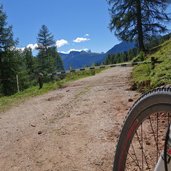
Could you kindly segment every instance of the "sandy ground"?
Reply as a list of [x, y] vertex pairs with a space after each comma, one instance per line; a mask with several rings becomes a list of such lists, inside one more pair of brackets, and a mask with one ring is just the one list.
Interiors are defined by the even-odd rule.
[[129, 90], [129, 78], [132, 68], [130, 67], [117, 67], [105, 71], [92, 77], [87, 78], [70, 83], [67, 87], [54, 91], [39, 97], [35, 97], [3, 113], [0, 113], [0, 170], [3, 171], [111, 171], [113, 161], [116, 142], [124, 118], [129, 108], [134, 103], [129, 101], [129, 99], [137, 99], [139, 95], [135, 92]]

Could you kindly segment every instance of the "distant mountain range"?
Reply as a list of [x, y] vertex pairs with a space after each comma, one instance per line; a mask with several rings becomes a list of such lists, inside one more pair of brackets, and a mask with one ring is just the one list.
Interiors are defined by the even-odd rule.
[[82, 51], [80, 52], [76, 51], [72, 51], [68, 54], [59, 53], [59, 54], [61, 57], [64, 63], [64, 66], [66, 70], [70, 68], [70, 67], [74, 69], [81, 68], [88, 66], [92, 66], [91, 65], [96, 63], [100, 63], [104, 60], [105, 56], [104, 52], [103, 54], [97, 53], [93, 53], [90, 51], [86, 52], [88, 51]]
[[105, 53], [96, 53], [89, 51], [82, 51], [80, 52], [76, 51], [72, 51], [68, 54], [63, 53], [59, 53], [64, 63], [64, 66], [67, 71], [70, 67], [74, 69], [81, 68], [88, 66], [90, 66], [94, 64], [101, 64], [109, 54], [115, 54], [127, 51], [135, 47], [135, 45], [134, 43], [126, 42], [121, 42], [113, 47]]

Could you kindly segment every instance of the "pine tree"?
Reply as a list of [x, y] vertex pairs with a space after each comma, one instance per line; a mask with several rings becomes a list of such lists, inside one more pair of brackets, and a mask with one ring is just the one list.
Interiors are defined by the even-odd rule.
[[17, 74], [19, 79], [19, 83], [20, 91], [21, 91], [27, 88], [32, 85], [33, 77], [31, 79], [31, 75], [30, 70], [32, 68], [28, 68], [28, 65], [26, 60], [25, 51], [24, 52], [20, 50], [16, 50], [15, 53], [16, 59], [17, 57], [18, 63], [17, 61], [18, 66], [16, 74]]
[[42, 70], [46, 71], [48, 66], [51, 61], [50, 57], [48, 55], [48, 49], [53, 46], [55, 46], [55, 43], [53, 35], [50, 33], [47, 27], [48, 26], [42, 25], [42, 26], [38, 34], [37, 42], [38, 44], [38, 48], [37, 48], [39, 51], [38, 57], [39, 59], [41, 71]]
[[57, 51], [57, 48], [55, 47], [51, 47], [50, 49], [49, 47], [48, 53], [51, 57], [52, 55], [55, 60], [55, 69], [54, 67], [55, 71], [59, 72], [64, 71], [64, 69], [63, 62]]
[[37, 39], [39, 54], [38, 52], [39, 66], [39, 71], [44, 73], [47, 74], [52, 73], [56, 71], [59, 71], [64, 70], [62, 61], [58, 53], [57, 54], [57, 49], [55, 45], [54, 37], [53, 36], [49, 31], [47, 27], [48, 26], [43, 25], [40, 30], [38, 35], [38, 39]]
[[22, 53], [22, 58], [24, 58], [20, 60], [23, 60], [23, 65], [25, 65], [25, 69], [28, 75], [29, 85], [29, 86], [34, 85], [37, 79], [37, 69], [36, 71], [37, 67], [37, 58], [34, 57], [32, 53], [32, 49], [30, 48], [25, 48], [23, 52]]
[[155, 35], [159, 33], [163, 33], [167, 31], [167, 30], [166, 26], [162, 24], [167, 21], [170, 21], [170, 17], [166, 12], [166, 8], [168, 4], [168, 0], [114, 0], [107, 0], [109, 4], [112, 7], [110, 8], [111, 18], [110, 27], [111, 31], [115, 30], [115, 32], [116, 36], [122, 40], [129, 41], [136, 41], [138, 42], [139, 50], [141, 51], [145, 51], [145, 42], [153, 35]]
[[0, 88], [1, 93], [5, 95], [9, 95], [15, 93], [16, 91], [16, 75], [18, 68], [18, 62], [17, 57], [14, 52], [14, 48], [16, 44], [16, 40], [15, 42], [13, 38], [12, 26], [7, 26], [7, 17], [3, 10], [3, 6], [1, 4], [0, 9], [0, 81], [1, 85]]
[[30, 75], [34, 74], [35, 64], [34, 58], [32, 53], [32, 49], [30, 48], [25, 48], [23, 52], [23, 53], [25, 60], [26, 65], [29, 75]]
[[50, 47], [55, 46], [54, 35], [53, 37], [52, 33], [50, 33], [47, 27], [48, 26], [43, 25], [42, 26], [38, 34], [37, 43], [38, 41], [38, 49], [44, 49], [45, 51]]

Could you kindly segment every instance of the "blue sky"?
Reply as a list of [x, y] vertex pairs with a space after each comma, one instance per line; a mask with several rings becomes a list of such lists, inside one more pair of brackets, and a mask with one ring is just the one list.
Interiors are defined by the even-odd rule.
[[[78, 49], [76, 50], [86, 49], [90, 49], [94, 52], [105, 52], [120, 41], [113, 35], [108, 28], [110, 18], [108, 10], [108, 5], [106, 0], [1, 0], [0, 2], [3, 4], [5, 12], [7, 13], [8, 19], [8, 24], [13, 26], [13, 30], [15, 38], [19, 38], [19, 43], [18, 47], [24, 47], [30, 44], [31, 47], [34, 47], [37, 42], [37, 35], [42, 25], [44, 24], [48, 27], [50, 32], [54, 35], [55, 41], [57, 41], [58, 51], [68, 52], [72, 49]], [[171, 8], [168, 10], [171, 11]]]

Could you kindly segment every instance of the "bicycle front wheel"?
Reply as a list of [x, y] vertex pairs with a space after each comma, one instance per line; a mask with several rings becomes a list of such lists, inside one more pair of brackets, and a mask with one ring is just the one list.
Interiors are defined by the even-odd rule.
[[124, 123], [118, 142], [116, 149], [114, 162], [113, 171], [126, 171], [124, 170], [132, 171], [147, 170], [151, 171], [154, 170], [155, 166], [164, 147], [165, 137], [167, 128], [170, 122], [171, 112], [171, 87], [161, 87], [163, 88], [158, 88], [142, 96], [133, 106], [128, 113], [128, 115]]

